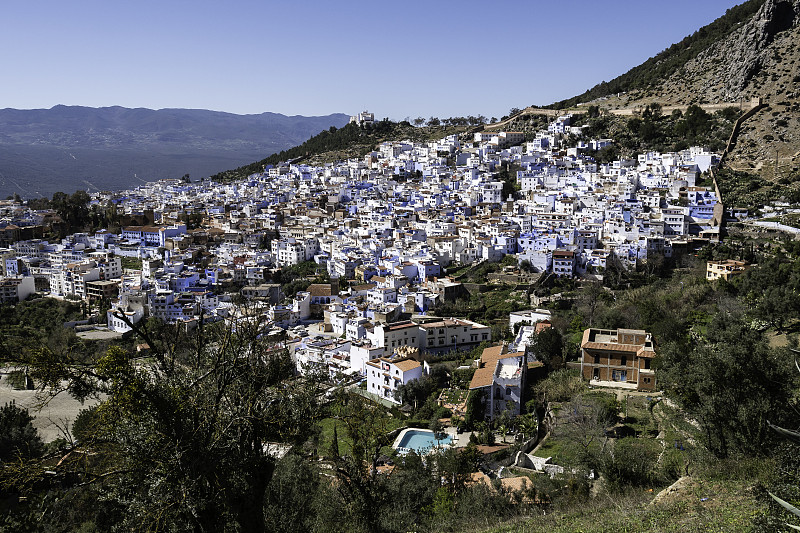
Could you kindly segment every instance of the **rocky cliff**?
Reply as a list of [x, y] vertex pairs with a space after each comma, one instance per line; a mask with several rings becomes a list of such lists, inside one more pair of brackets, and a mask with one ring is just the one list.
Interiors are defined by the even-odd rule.
[[641, 108], [652, 101], [664, 104], [728, 104], [745, 108], [753, 98], [760, 98], [767, 106], [744, 123], [734, 149], [726, 160], [729, 168], [748, 172], [764, 182], [770, 190], [768, 197], [781, 198], [782, 188], [800, 186], [800, 0], [766, 0], [751, 18], [738, 23], [728, 34], [701, 51], [662, 81], [647, 88], [632, 90], [623, 95], [602, 99], [602, 108]]
[[653, 96], [665, 101], [678, 103], [721, 102], [738, 102], [755, 97], [761, 97], [768, 101], [774, 98], [795, 98], [800, 85], [795, 79], [800, 72], [800, 64], [797, 60], [800, 55], [800, 1], [767, 0], [755, 15], [749, 21], [741, 23], [728, 37], [715, 43], [685, 64], [683, 68], [668, 78], [661, 87], [653, 91]]

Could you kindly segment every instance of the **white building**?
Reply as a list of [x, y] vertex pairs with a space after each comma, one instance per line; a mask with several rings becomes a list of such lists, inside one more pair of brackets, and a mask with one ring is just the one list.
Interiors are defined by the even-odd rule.
[[395, 398], [395, 393], [400, 385], [404, 385], [415, 379], [419, 379], [423, 374], [423, 365], [410, 356], [418, 354], [418, 350], [401, 348], [391, 357], [384, 357], [371, 360], [366, 362], [367, 382], [367, 392], [373, 393], [386, 400], [399, 404], [399, 400]]
[[35, 292], [35, 284], [33, 276], [25, 276], [23, 277], [12, 277], [0, 278], [0, 303], [16, 303], [22, 301]]
[[486, 411], [486, 415], [490, 420], [504, 411], [508, 411], [513, 415], [519, 415], [524, 388], [527, 366], [527, 362], [525, 352], [519, 352], [507, 353], [507, 345], [500, 345], [485, 349], [476, 364], [477, 368], [470, 384], [470, 390], [479, 390], [483, 392], [483, 399]]
[[424, 323], [419, 326], [421, 333], [421, 345], [422, 350], [439, 352], [471, 347], [481, 342], [491, 340], [491, 328], [487, 326], [465, 319], [448, 318], [439, 321]]
[[276, 264], [280, 266], [292, 266], [312, 259], [319, 249], [319, 243], [316, 238], [298, 239], [289, 236], [289, 238], [272, 241], [271, 250]]
[[369, 124], [374, 124], [374, 114], [367, 111], [364, 111], [354, 116], [351, 116], [349, 122], [354, 123], [358, 125]]
[[515, 311], [510, 313], [509, 318], [509, 327], [513, 328], [514, 325], [518, 323], [536, 324], [537, 322], [551, 319], [551, 311], [544, 309], [536, 309], [534, 310]]

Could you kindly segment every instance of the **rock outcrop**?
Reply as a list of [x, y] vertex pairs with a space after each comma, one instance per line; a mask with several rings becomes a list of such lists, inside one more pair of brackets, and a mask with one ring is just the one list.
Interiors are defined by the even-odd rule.
[[667, 80], [657, 94], [660, 99], [677, 103], [690, 103], [694, 101], [717, 102], [737, 102], [757, 96], [779, 95], [796, 92], [798, 83], [793, 81], [798, 72], [796, 58], [800, 57], [800, 51], [796, 45], [800, 39], [800, 1], [768, 0], [751, 19], [742, 23], [727, 37], [701, 52]]

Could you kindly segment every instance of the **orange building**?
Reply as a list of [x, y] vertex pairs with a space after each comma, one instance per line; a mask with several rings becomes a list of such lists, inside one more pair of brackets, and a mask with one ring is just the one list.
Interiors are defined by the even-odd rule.
[[592, 328], [585, 330], [581, 346], [581, 373], [584, 380], [603, 382], [610, 385], [617, 384], [626, 388], [648, 391], [656, 391], [656, 380], [652, 362], [655, 355], [655, 348], [650, 334], [642, 330], [623, 329], [609, 330]]

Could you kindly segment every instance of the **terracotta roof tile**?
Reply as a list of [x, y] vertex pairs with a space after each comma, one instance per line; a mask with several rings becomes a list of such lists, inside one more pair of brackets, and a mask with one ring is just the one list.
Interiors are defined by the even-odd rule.
[[478, 368], [474, 374], [469, 386], [469, 390], [491, 386], [493, 382], [493, 377], [496, 365], [496, 361], [494, 365]]
[[308, 290], [312, 297], [329, 296], [333, 295], [330, 284], [311, 284], [308, 289]]
[[489, 386], [493, 383], [493, 377], [499, 360], [512, 355], [505, 353], [506, 345], [502, 344], [484, 349], [480, 360], [479, 367], [474, 374], [469, 387], [471, 389], [481, 388]]
[[582, 348], [590, 350], [604, 350], [624, 352], [630, 352], [637, 353], [642, 346], [637, 345], [611, 343], [587, 342], [582, 344]]

